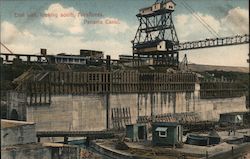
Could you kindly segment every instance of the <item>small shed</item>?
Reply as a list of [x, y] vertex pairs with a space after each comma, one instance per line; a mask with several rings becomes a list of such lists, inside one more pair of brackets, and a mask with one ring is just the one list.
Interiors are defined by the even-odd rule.
[[152, 5], [152, 11], [157, 11], [161, 9], [161, 3], [158, 2]]
[[137, 123], [139, 124], [134, 124], [126, 125], [126, 137], [132, 139], [132, 141], [148, 140], [147, 139], [147, 128], [146, 124], [141, 124]]
[[143, 15], [152, 14], [153, 12], [152, 11], [152, 7], [145, 7], [147, 8], [143, 8], [139, 10], [141, 15]]
[[176, 3], [175, 3], [171, 0], [167, 0], [163, 5], [163, 7], [170, 11], [174, 11], [175, 9]]
[[221, 114], [220, 115], [219, 123], [222, 125], [228, 126], [229, 125], [241, 125], [243, 124], [243, 120], [245, 112], [233, 112], [229, 113], [225, 113]]
[[152, 144], [155, 146], [171, 146], [180, 145], [182, 144], [183, 132], [182, 126], [179, 123], [175, 122], [158, 122], [152, 124]]

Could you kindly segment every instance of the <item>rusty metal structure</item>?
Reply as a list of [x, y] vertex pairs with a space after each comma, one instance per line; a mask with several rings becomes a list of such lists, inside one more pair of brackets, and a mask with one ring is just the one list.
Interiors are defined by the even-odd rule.
[[208, 48], [224, 46], [238, 45], [245, 44], [249, 43], [249, 35], [247, 34], [243, 35], [238, 35], [229, 37], [211, 38], [203, 40], [194, 41], [179, 43], [179, 45], [175, 45], [173, 49], [176, 50], [182, 51], [183, 50], [191, 50], [195, 49]]
[[[136, 66], [142, 65], [141, 61], [145, 60], [152, 60], [151, 65], [158, 65], [175, 68], [178, 68], [179, 62], [179, 51], [188, 50], [207, 48], [225, 46], [244, 44], [249, 43], [249, 35], [239, 35], [228, 37], [220, 37], [216, 34], [217, 37], [203, 40], [184, 42], [179, 42], [178, 38], [172, 18], [172, 15], [175, 9], [176, 4], [171, 0], [163, 0], [161, 1], [157, 0], [154, 4], [148, 7], [140, 9], [138, 14], [136, 15], [139, 22], [139, 26], [136, 33], [134, 40], [132, 41], [133, 47], [133, 60]], [[131, 57], [121, 56], [122, 61], [131, 60]], [[185, 6], [187, 5], [185, 2]]]
[[[172, 18], [172, 12], [174, 11], [175, 3], [172, 1], [166, 1], [158, 2], [149, 7], [140, 9], [139, 14], [136, 15], [140, 24], [137, 30], [134, 40], [132, 41], [133, 45], [133, 59], [139, 59], [142, 57], [153, 58], [155, 62], [154, 61], [154, 65], [161, 65], [163, 64], [172, 67], [178, 67], [178, 60], [179, 56], [178, 51], [173, 50], [173, 46], [179, 44], [179, 41], [177, 35]], [[139, 65], [139, 61], [137, 61], [137, 65]]]

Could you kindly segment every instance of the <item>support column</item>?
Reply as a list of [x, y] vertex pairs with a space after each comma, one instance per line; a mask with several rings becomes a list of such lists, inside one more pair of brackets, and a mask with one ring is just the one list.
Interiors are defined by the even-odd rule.
[[64, 144], [68, 144], [68, 137], [66, 135], [64, 138]]
[[[110, 101], [110, 91], [112, 90], [111, 85], [111, 76], [109, 80], [110, 85], [109, 86], [110, 88], [107, 92], [105, 96], [106, 100], [106, 129], [109, 129], [110, 128], [109, 117], [110, 103], [109, 99]], [[108, 54], [106, 57], [107, 59], [106, 68], [110, 73], [111, 69], [111, 58]]]
[[110, 103], [109, 99], [110, 101], [109, 97], [110, 99], [110, 96], [108, 92], [105, 96], [106, 104], [106, 129], [109, 129], [110, 128], [109, 117]]
[[172, 93], [173, 107], [173, 114], [176, 114], [176, 92]]
[[138, 120], [140, 115], [139, 111], [140, 111], [139, 105], [140, 99], [140, 94], [138, 92], [137, 97], [137, 120]]

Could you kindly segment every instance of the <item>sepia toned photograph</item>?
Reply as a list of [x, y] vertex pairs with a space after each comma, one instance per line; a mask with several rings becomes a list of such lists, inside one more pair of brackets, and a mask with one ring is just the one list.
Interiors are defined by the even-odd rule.
[[249, 43], [249, 0], [114, 0], [0, 0], [0, 44], [1, 154], [1, 159], [250, 159], [250, 115], [249, 92], [250, 74], [249, 65], [250, 54]]

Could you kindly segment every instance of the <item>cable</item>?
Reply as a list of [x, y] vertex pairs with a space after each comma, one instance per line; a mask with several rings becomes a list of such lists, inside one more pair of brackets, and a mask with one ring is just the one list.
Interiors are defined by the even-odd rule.
[[205, 22], [198, 18], [196, 14], [195, 16], [195, 13], [189, 8], [184, 4], [186, 3], [181, 2], [184, 7], [191, 13], [193, 17], [197, 19], [209, 32], [214, 36], [218, 38], [220, 36], [212, 29], [210, 28], [212, 27], [207, 26]]
[[186, 5], [188, 7], [193, 11], [193, 13], [199, 17], [201, 21], [203, 21], [215, 34], [219, 37], [221, 36], [207, 23], [206, 22], [200, 15], [196, 13], [192, 7], [187, 3], [184, 1], [183, 1]]
[[197, 15], [194, 14], [193, 11], [191, 11], [182, 1], [182, 5], [191, 13], [194, 18], [195, 18], [208, 30], [213, 36], [218, 37], [205, 23], [204, 25], [204, 22], [200, 20], [197, 16]]
[[0, 43], [8, 52], [9, 50], [9, 53], [13, 54], [13, 52], [6, 46], [1, 42]]
[[203, 20], [201, 16], [196, 13], [184, 0], [184, 4], [185, 3], [188, 8], [189, 6], [189, 8], [191, 12], [198, 21], [207, 29], [208, 29], [209, 32], [214, 35], [218, 38], [221, 36], [208, 24]]

